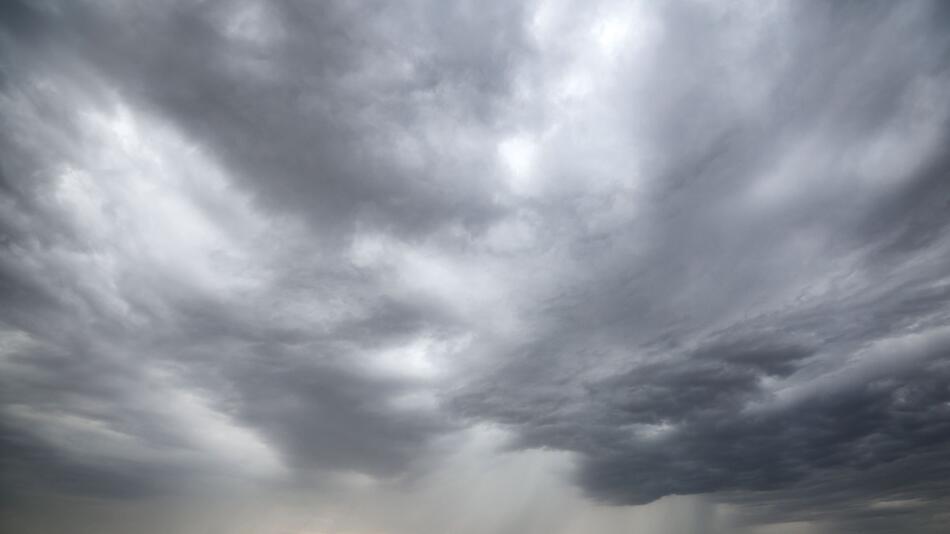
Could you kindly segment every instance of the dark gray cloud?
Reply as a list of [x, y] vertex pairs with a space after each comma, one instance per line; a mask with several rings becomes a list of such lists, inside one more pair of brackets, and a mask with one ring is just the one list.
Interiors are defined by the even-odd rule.
[[[531, 311], [535, 330], [503, 350], [502, 365], [456, 400], [462, 412], [476, 417], [487, 413], [517, 429], [526, 445], [572, 450], [581, 454], [580, 483], [595, 497], [616, 503], [646, 503], [668, 494], [786, 490], [814, 504], [835, 493], [839, 506], [814, 506], [831, 517], [897, 494], [943, 500], [946, 488], [937, 482], [946, 466], [947, 377], [946, 206], [947, 199], [946, 116], [931, 109], [910, 112], [930, 99], [917, 91], [947, 85], [946, 44], [931, 6], [863, 6], [803, 5], [782, 11], [759, 28], [744, 16], [689, 4], [669, 8], [666, 32], [646, 65], [657, 72], [634, 71], [618, 91], [645, 93], [651, 100], [630, 106], [631, 146], [643, 136], [658, 176], [631, 226], [596, 232], [574, 225], [575, 239], [559, 261], [570, 264], [546, 304]], [[931, 124], [934, 144], [928, 154], [901, 159], [911, 124]], [[930, 469], [887, 470], [892, 462], [914, 465], [915, 457]], [[571, 197], [561, 209], [574, 215], [584, 205]], [[868, 471], [883, 473], [876, 484], [863, 483]], [[737, 45], [739, 30], [753, 34]], [[622, 111], [629, 100], [616, 97]]]
[[90, 2], [9, 2], [0, 11], [0, 380], [3, 493], [12, 500], [66, 494], [102, 499], [220, 493], [232, 486], [322, 489], [354, 476], [409, 485], [427, 482], [470, 428], [498, 423], [514, 438], [508, 448], [568, 452], [576, 468], [573, 480], [593, 502], [632, 506], [675, 495], [707, 495], [709, 501], [735, 507], [750, 525], [787, 520], [857, 532], [937, 532], [947, 521], [950, 438], [950, 109], [944, 96], [950, 86], [950, 18], [941, 2], [744, 2], [598, 3], [582, 7], [559, 2], [325, 2], [183, 1], [118, 3]]
[[[240, 182], [248, 186], [262, 204], [276, 210], [301, 210], [321, 225], [337, 225], [346, 231], [356, 218], [399, 229], [424, 229], [453, 220], [476, 225], [493, 214], [490, 185], [480, 154], [458, 151], [442, 155], [442, 143], [457, 137], [484, 135], [492, 130], [498, 101], [510, 90], [510, 65], [527, 52], [521, 29], [520, 7], [508, 3], [470, 7], [421, 2], [397, 7], [374, 4], [279, 2], [264, 6], [239, 2], [205, 3], [175, 2], [152, 6], [128, 6], [114, 10], [89, 10], [67, 6], [50, 24], [69, 32], [70, 41], [88, 53], [89, 64], [108, 75], [118, 89], [172, 120], [217, 156]], [[432, 120], [437, 139], [421, 135]], [[493, 37], [487, 46], [478, 36], [490, 33]]]

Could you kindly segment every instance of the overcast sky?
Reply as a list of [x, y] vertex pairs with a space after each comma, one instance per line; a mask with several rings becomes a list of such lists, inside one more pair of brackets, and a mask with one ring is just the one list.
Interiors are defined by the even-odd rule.
[[944, 533], [950, 521], [950, 4], [942, 1], [507, 1], [6, 0], [0, 6], [0, 531], [14, 533], [162, 534], [699, 534]]

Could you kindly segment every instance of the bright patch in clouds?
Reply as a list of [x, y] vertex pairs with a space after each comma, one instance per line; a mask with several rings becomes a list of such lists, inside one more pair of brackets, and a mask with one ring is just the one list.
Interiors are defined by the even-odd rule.
[[535, 172], [536, 168], [539, 148], [537, 144], [529, 135], [520, 134], [504, 139], [498, 146], [498, 155], [509, 174], [509, 185], [515, 194], [531, 194], [537, 185]]

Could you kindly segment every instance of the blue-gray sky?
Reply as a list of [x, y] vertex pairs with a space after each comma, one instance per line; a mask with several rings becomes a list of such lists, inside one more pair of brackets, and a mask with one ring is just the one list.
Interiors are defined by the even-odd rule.
[[941, 1], [480, 1], [332, 2], [229, 0], [12, 0], [0, 11], [0, 532], [349, 534], [506, 533], [938, 533], [950, 528], [950, 158], [950, 11]]

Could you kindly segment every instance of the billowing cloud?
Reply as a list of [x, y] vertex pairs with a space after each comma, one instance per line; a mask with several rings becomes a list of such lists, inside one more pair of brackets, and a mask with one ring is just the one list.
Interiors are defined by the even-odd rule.
[[[81, 496], [115, 509], [250, 492], [287, 528], [302, 513], [289, 494], [308, 495], [327, 510], [310, 530], [460, 531], [463, 517], [479, 532], [550, 531], [556, 527], [537, 518], [560, 508], [581, 518], [556, 525], [564, 531], [618, 531], [629, 522], [657, 532], [941, 531], [950, 488], [950, 202], [948, 16], [942, 3], [716, 2], [414, 2], [183, 1], [121, 2], [12, 2], [0, 10], [0, 401], [3, 493], [27, 532], [31, 506]], [[519, 511], [503, 488], [519, 476], [537, 480]], [[191, 524], [155, 527], [199, 532], [208, 515], [181, 511]], [[465, 498], [498, 512], [477, 518]], [[656, 519], [671, 507], [689, 511], [680, 519]], [[432, 509], [396, 522], [401, 509]]]

